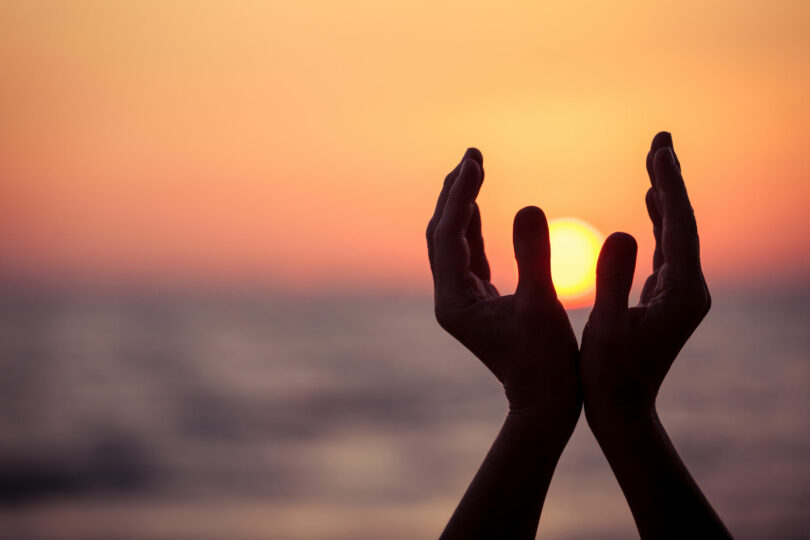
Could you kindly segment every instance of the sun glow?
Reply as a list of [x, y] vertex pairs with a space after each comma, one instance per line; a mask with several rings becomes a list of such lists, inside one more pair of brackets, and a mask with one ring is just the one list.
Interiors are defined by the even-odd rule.
[[596, 262], [604, 239], [599, 231], [584, 221], [574, 218], [562, 218], [549, 221], [549, 229], [551, 249], [551, 264], [552, 278], [559, 298], [566, 307], [571, 308], [583, 307], [591, 303], [594, 295]]

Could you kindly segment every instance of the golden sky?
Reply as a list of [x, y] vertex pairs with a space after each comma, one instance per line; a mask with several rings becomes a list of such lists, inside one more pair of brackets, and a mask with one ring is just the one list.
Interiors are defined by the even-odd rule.
[[716, 282], [807, 280], [810, 273], [810, 160], [806, 159], [810, 118], [810, 3], [805, 1], [559, 2], [408, 2], [287, 0], [278, 2], [0, 1], [0, 273], [5, 276], [171, 283], [257, 284], [303, 291], [342, 286], [423, 290], [430, 286], [423, 234], [442, 180], [469, 145], [483, 150], [487, 178], [479, 200], [495, 282], [507, 291], [515, 284], [510, 221], [521, 206], [536, 204], [551, 218], [573, 216], [591, 223], [605, 234], [621, 229], [637, 236], [640, 244], [639, 283], [648, 270], [652, 239], [643, 199], [647, 184], [643, 161], [652, 135], [663, 128], [672, 131], [700, 227], [704, 264], [710, 285]]

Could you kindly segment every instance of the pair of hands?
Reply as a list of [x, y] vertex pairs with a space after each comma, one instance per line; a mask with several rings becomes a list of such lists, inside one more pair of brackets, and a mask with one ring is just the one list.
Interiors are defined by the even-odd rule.
[[548, 225], [543, 211], [535, 207], [525, 207], [515, 216], [513, 240], [519, 275], [518, 287], [513, 295], [500, 295], [492, 284], [481, 231], [480, 211], [475, 201], [484, 178], [482, 154], [476, 149], [468, 149], [459, 165], [446, 178], [427, 232], [429, 258], [435, 286], [435, 314], [440, 325], [476, 355], [503, 384], [512, 411], [546, 411], [553, 419], [565, 441], [571, 435], [584, 403], [587, 419], [595, 433], [617, 418], [653, 416], [657, 392], [677, 354], [708, 311], [711, 301], [700, 266], [697, 226], [669, 134], [663, 131], [654, 137], [646, 162], [652, 187], [647, 191], [646, 202], [656, 241], [652, 273], [646, 280], [638, 306], [627, 307], [635, 267], [637, 246], [632, 236], [615, 232], [605, 241], [598, 260], [595, 303], [583, 333], [580, 350], [564, 309], [558, 300], [551, 279]]

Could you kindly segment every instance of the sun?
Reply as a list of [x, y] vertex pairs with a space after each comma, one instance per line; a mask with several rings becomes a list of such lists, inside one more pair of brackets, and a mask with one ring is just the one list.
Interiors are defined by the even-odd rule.
[[565, 307], [570, 308], [584, 307], [592, 303], [594, 297], [596, 264], [604, 237], [596, 228], [581, 220], [574, 218], [561, 218], [549, 221], [549, 229], [551, 249], [551, 268], [553, 281], [558, 297]]

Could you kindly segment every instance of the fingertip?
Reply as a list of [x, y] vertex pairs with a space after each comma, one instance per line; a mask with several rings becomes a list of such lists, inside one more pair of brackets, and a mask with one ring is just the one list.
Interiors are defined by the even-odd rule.
[[654, 152], [663, 147], [668, 147], [673, 148], [673, 141], [671, 133], [667, 131], [661, 131], [654, 136], [652, 140], [651, 146], [651, 150]]
[[[548, 223], [543, 210], [535, 206], [526, 206], [516, 213], [514, 220], [513, 234], [516, 242], [521, 244], [520, 248], [523, 253], [535, 253], [539, 245], [547, 246], [549, 235]], [[543, 241], [538, 245], [537, 239]]]
[[614, 232], [605, 240], [602, 251], [608, 251], [619, 256], [630, 256], [635, 257], [637, 250], [637, 243], [634, 237], [628, 233], [622, 232]]
[[626, 309], [628, 304], [628, 299], [633, 280], [636, 260], [637, 248], [636, 240], [629, 233], [617, 232], [612, 234], [605, 240], [597, 263], [596, 278], [596, 289], [595, 310], [603, 313], [614, 314]]
[[646, 157], [646, 168], [651, 181], [654, 182], [654, 160], [655, 156], [660, 149], [666, 147], [672, 147], [672, 141], [671, 134], [666, 131], [661, 131], [654, 136], [651, 143], [650, 149]]
[[513, 234], [514, 249], [518, 267], [518, 290], [530, 294], [541, 294], [545, 296], [556, 296], [551, 278], [550, 263], [550, 246], [548, 224], [544, 212], [536, 206], [528, 206], [521, 209], [515, 216]]
[[548, 255], [549, 247], [549, 233], [547, 220], [543, 211], [539, 208], [535, 206], [527, 206], [517, 212], [514, 219], [513, 232], [515, 250], [517, 258], [523, 258], [544, 257]]
[[462, 162], [460, 171], [459, 172], [460, 177], [464, 176], [473, 175], [480, 177], [481, 175], [481, 167], [479, 163], [473, 158], [465, 157]]
[[[603, 244], [597, 263], [597, 281], [607, 281], [610, 287], [622, 289], [625, 280], [628, 274], [631, 282], [637, 254], [637, 242], [632, 235], [622, 232], [615, 232], [608, 237]], [[615, 287], [618, 281], [619, 286]]]
[[468, 147], [464, 154], [462, 160], [470, 159], [474, 160], [480, 167], [484, 166], [483, 165], [483, 158], [482, 154], [480, 150], [474, 147]]
[[547, 229], [547, 220], [543, 210], [535, 206], [527, 206], [518, 211], [515, 216], [514, 223], [516, 232], [534, 231], [544, 227]]

